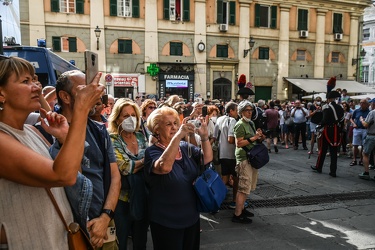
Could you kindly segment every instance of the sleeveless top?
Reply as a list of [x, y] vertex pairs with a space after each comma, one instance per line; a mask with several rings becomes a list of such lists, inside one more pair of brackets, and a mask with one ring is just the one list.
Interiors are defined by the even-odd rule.
[[[68, 250], [67, 232], [56, 210], [45, 189], [41, 187], [30, 187], [0, 178], [0, 230], [2, 225], [5, 230], [9, 249], [61, 249]], [[26, 146], [46, 157], [51, 158], [48, 150], [48, 146], [39, 135], [34, 132], [28, 125], [24, 125], [24, 130], [18, 130], [0, 122], [0, 130], [12, 136]], [[73, 216], [67, 199], [63, 187], [50, 188], [68, 225], [73, 221]]]

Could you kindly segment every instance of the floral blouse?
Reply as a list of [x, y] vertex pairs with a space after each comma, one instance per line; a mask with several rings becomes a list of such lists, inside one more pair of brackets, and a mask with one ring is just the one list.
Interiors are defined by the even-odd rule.
[[[135, 133], [138, 144], [138, 154], [134, 155], [131, 151], [128, 150], [126, 143], [120, 135], [116, 134], [110, 134], [119, 170], [123, 178], [128, 175], [133, 174], [134, 169], [135, 165], [135, 161], [140, 160], [144, 158], [145, 151], [148, 146], [148, 144], [144, 136], [140, 131]], [[123, 201], [128, 201], [128, 196], [129, 192], [125, 189], [121, 189], [119, 199]]]

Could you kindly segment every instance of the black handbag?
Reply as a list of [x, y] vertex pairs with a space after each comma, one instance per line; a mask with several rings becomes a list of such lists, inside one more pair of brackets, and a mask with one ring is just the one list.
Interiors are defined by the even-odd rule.
[[267, 147], [262, 143], [261, 143], [254, 145], [254, 147], [250, 150], [246, 147], [242, 147], [246, 152], [247, 158], [251, 166], [256, 169], [259, 169], [265, 165], [269, 162], [269, 156]]

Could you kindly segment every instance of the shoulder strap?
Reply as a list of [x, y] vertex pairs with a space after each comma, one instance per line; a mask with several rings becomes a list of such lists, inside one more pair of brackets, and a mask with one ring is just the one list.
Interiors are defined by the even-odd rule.
[[329, 104], [329, 106], [332, 110], [335, 118], [335, 121], [338, 121], [338, 119], [335, 108], [333, 106], [330, 102]]
[[71, 231], [68, 226], [57, 203], [50, 189], [49, 188], [45, 188], [45, 189], [51, 200], [59, 216], [65, 227], [68, 232], [72, 232]]

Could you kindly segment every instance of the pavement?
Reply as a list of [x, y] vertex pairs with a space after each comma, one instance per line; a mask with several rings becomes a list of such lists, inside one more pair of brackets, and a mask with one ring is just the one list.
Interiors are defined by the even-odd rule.
[[[351, 159], [344, 155], [338, 157], [337, 178], [329, 176], [329, 169], [330, 157], [326, 157], [322, 174], [311, 171], [310, 166], [315, 164], [317, 157], [317, 151], [308, 158], [308, 152], [302, 148], [295, 150], [291, 148], [287, 149], [279, 145], [279, 152], [275, 154], [273, 148], [270, 157], [270, 162], [259, 171], [259, 175], [257, 189], [249, 195], [248, 200], [250, 205], [249, 210], [255, 214], [251, 224], [246, 225], [230, 222], [234, 211], [228, 207], [233, 190], [229, 189], [228, 195], [219, 212], [215, 214], [201, 214], [201, 249], [289, 249], [375, 249], [375, 181], [358, 179], [358, 174], [364, 171], [362, 166], [349, 166]], [[150, 235], [147, 245], [147, 249], [152, 249], [152, 240]], [[375, 176], [375, 170], [370, 170], [371, 177]]]

